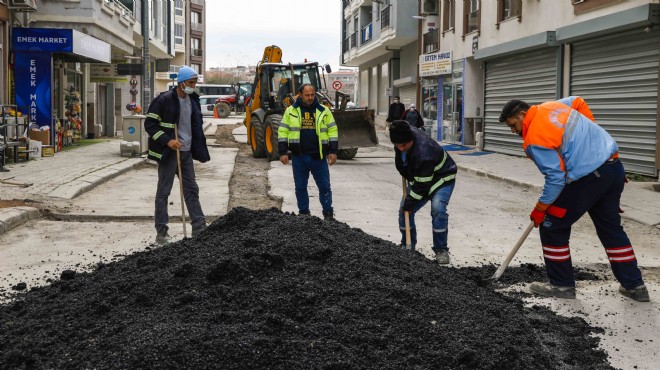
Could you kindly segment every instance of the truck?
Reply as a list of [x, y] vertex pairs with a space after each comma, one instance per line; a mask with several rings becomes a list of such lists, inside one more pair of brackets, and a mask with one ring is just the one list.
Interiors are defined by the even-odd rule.
[[266, 158], [272, 161], [279, 159], [278, 144], [278, 129], [284, 112], [297, 98], [296, 92], [301, 84], [308, 83], [314, 86], [320, 103], [330, 108], [337, 124], [339, 136], [339, 151], [337, 158], [346, 160], [354, 158], [359, 148], [378, 146], [378, 141], [374, 124], [375, 113], [373, 109], [363, 108], [346, 108], [346, 94], [336, 94], [334, 101], [328, 96], [325, 72], [331, 73], [330, 65], [320, 67], [318, 62], [282, 63], [282, 49], [275, 45], [265, 47], [262, 59], [257, 63], [253, 90], [249, 100], [245, 106], [246, 114], [243, 122], [247, 129], [248, 142], [255, 158]]

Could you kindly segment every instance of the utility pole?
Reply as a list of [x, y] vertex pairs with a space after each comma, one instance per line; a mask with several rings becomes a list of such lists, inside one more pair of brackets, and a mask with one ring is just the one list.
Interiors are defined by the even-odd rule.
[[143, 111], [147, 113], [151, 99], [150, 59], [149, 53], [150, 23], [151, 20], [149, 14], [149, 0], [142, 0], [142, 7], [141, 24], [143, 40], [143, 54], [142, 56], [143, 68], [142, 89], [143, 87], [142, 102]]

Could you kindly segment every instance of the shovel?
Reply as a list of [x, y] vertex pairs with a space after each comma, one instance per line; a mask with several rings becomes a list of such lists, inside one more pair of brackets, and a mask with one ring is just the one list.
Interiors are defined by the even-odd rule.
[[[412, 245], [411, 238], [410, 228], [409, 211], [405, 211], [404, 213], [405, 231], [406, 245], [405, 246], [408, 250], [412, 249]], [[402, 184], [403, 196], [404, 202], [407, 195], [407, 186], [405, 177], [402, 177]]]
[[534, 221], [531, 221], [527, 228], [523, 232], [516, 244], [496, 271], [493, 276], [489, 278], [484, 280], [484, 282], [489, 283], [497, 281], [503, 274], [505, 270], [508, 266], [510, 262], [513, 258], [534, 227]]
[[[180, 151], [178, 147], [176, 151], [177, 156], [178, 178], [179, 178], [181, 205], [182, 216], [183, 234], [185, 239], [187, 237], [186, 232], [186, 220], [185, 211], [183, 190], [182, 179], [182, 172], [181, 168]], [[178, 142], [178, 131], [177, 126], [179, 125], [174, 125], [175, 133], [175, 138]]]

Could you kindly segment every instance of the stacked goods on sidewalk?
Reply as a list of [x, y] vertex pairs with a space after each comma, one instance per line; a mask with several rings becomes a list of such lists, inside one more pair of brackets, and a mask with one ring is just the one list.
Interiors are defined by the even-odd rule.
[[495, 270], [440, 268], [419, 253], [401, 250], [398, 246], [337, 222], [326, 222], [312, 216], [297, 216], [273, 210], [253, 211], [238, 207], [194, 238], [131, 255], [119, 261], [99, 266], [91, 273], [66, 272], [61, 279], [45, 287], [35, 288], [0, 306], [0, 368], [210, 368], [431, 368], [436, 369], [481, 368], [529, 369], [534, 368], [610, 368], [605, 352], [597, 348], [598, 340], [584, 320], [559, 316], [542, 307], [526, 307], [519, 298], [506, 296], [478, 283]]

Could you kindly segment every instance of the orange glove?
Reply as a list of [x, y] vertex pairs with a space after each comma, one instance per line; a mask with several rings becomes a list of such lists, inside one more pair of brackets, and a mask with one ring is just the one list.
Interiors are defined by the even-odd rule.
[[530, 215], [530, 220], [534, 221], [535, 227], [539, 227], [539, 226], [544, 220], [546, 211], [550, 205], [539, 202], [537, 202], [537, 203], [532, 211]]

